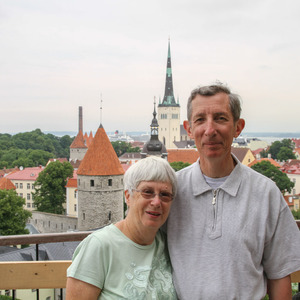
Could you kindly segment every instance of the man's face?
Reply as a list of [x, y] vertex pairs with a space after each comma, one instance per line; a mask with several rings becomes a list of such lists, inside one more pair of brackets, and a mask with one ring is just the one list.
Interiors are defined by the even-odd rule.
[[192, 114], [190, 122], [186, 121], [184, 122], [184, 126], [189, 136], [194, 139], [201, 158], [211, 159], [218, 158], [226, 159], [231, 157], [231, 145], [234, 137], [237, 137], [241, 132], [244, 127], [244, 120], [240, 119], [235, 123], [230, 108], [228, 95], [224, 93], [219, 93], [213, 96], [205, 96], [197, 95], [192, 102]]

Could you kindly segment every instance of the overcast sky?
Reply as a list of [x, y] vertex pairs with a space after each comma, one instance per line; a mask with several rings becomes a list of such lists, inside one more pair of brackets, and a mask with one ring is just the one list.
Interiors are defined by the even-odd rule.
[[168, 42], [170, 36], [174, 92], [181, 104], [181, 120], [186, 119], [186, 104], [190, 91], [199, 85], [210, 84], [217, 80], [224, 82], [244, 99], [242, 116], [246, 119], [245, 132], [299, 132], [300, 92], [300, 1], [294, 0], [277, 1], [267, 0], [153, 0], [149, 1], [135, 0], [130, 1], [122, 0], [53, 0], [49, 1], [33, 0], [0, 0], [0, 133], [12, 133], [30, 131], [39, 128], [43, 131], [78, 131], [78, 107], [83, 105], [83, 126], [85, 132], [96, 131], [100, 123], [100, 100], [102, 94], [102, 124], [107, 132], [117, 130], [121, 132], [138, 131], [148, 131], [152, 118], [154, 96], [157, 100], [164, 95]]

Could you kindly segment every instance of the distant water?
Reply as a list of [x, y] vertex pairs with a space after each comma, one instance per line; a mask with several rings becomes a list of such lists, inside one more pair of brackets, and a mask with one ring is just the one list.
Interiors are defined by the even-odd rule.
[[242, 135], [242, 137], [247, 138], [258, 138], [258, 139], [266, 142], [270, 145], [271, 144], [275, 141], [280, 141], [284, 139], [299, 138], [300, 138], [300, 132], [243, 132]]
[[[248, 138], [257, 138], [261, 140], [265, 141], [269, 144], [277, 140], [287, 139], [294, 138], [300, 138], [300, 132], [243, 132], [241, 137]], [[135, 140], [148, 140], [150, 136], [149, 132], [143, 131], [132, 131], [128, 132], [124, 131], [119, 131], [119, 133], [123, 133], [126, 134], [131, 137]], [[65, 135], [69, 135], [69, 136], [73, 137], [77, 135], [77, 131], [47, 131], [46, 134], [49, 133], [53, 134], [53, 135], [61, 137]], [[107, 132], [108, 135], [112, 135], [115, 133], [113, 132]]]

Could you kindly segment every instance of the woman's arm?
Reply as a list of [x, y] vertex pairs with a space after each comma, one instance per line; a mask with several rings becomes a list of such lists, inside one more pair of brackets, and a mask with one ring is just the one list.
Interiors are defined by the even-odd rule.
[[66, 300], [79, 300], [83, 299], [88, 300], [97, 300], [101, 292], [101, 289], [93, 285], [87, 283], [83, 281], [70, 277], [67, 278], [66, 291]]

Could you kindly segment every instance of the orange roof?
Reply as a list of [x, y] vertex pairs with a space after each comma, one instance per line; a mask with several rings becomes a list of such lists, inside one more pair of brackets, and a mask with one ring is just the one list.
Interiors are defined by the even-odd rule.
[[70, 148], [87, 148], [87, 146], [85, 144], [83, 134], [81, 130], [80, 130], [70, 146]]
[[77, 171], [77, 175], [89, 175], [93, 176], [110, 175], [119, 175], [124, 174], [124, 171], [117, 156], [111, 143], [103, 127], [100, 125], [93, 140], [86, 153]]
[[69, 178], [71, 179], [68, 179], [67, 185], [65, 187], [69, 188], [74, 187], [76, 188], [77, 186], [77, 179], [73, 178]]
[[3, 190], [9, 190], [16, 189], [15, 185], [11, 182], [11, 180], [5, 177], [4, 177], [0, 179], [0, 189]]
[[199, 153], [196, 148], [192, 148], [190, 149], [169, 149], [167, 150], [168, 154], [168, 161], [169, 163], [174, 162], [181, 162], [188, 163], [192, 164], [192, 163], [196, 162], [199, 157]]
[[279, 168], [282, 166], [277, 162], [271, 158], [262, 158], [260, 159], [256, 159], [249, 164], [248, 163], [248, 167], [250, 167], [254, 165], [263, 161], [268, 161], [275, 166]]

